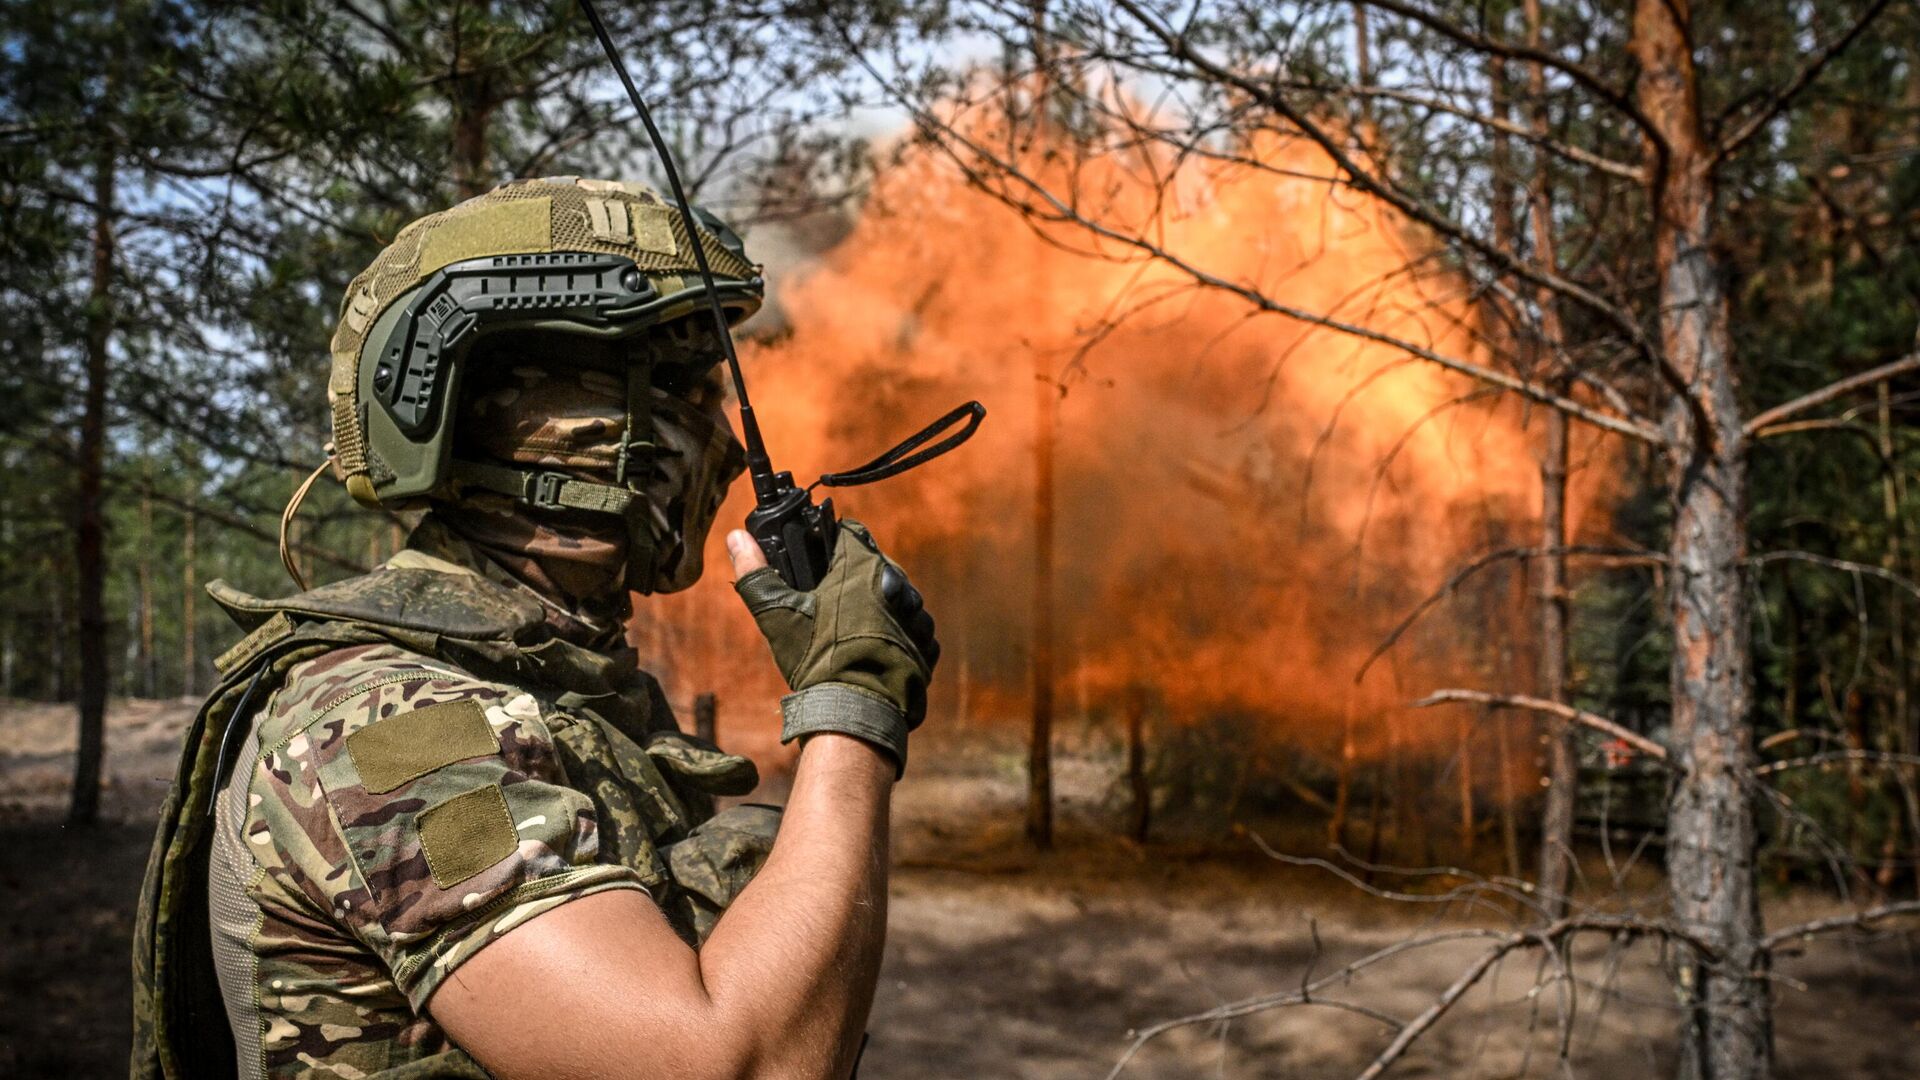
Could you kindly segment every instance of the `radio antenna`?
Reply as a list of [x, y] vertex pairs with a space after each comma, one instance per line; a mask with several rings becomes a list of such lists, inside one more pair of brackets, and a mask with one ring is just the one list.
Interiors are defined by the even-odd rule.
[[774, 473], [748, 394], [730, 327], [718, 295], [715, 279], [691, 208], [669, 149], [606, 27], [590, 0], [577, 0], [646, 131], [668, 181], [669, 189], [686, 228], [717, 335], [721, 343], [738, 402], [742, 438], [749, 472], [757, 496], [764, 500], [777, 494], [780, 485]]
[[[977, 430], [986, 412], [977, 401], [961, 406], [859, 469], [824, 475], [813, 485], [798, 487], [789, 472], [774, 472], [746, 388], [737, 352], [698, 228], [669, 150], [592, 1], [578, 1], [652, 142], [693, 246], [695, 260], [738, 399], [742, 441], [757, 504], [744, 523], [769, 562], [790, 587], [803, 591], [812, 590], [830, 570], [839, 527], [830, 497], [815, 505], [811, 494], [813, 486], [844, 487], [868, 483], [899, 474], [959, 446]], [[963, 423], [963, 428], [935, 441], [939, 435]]]

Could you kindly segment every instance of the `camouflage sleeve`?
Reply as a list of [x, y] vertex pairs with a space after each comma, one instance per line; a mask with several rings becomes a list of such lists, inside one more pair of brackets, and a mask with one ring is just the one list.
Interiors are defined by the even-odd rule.
[[566, 784], [546, 720], [531, 695], [433, 666], [419, 658], [385, 659], [376, 678], [339, 679], [374, 658], [365, 656], [330, 677], [291, 680], [274, 703], [273, 713], [298, 718], [262, 757], [247, 829], [255, 851], [284, 866], [307, 902], [377, 953], [417, 1011], [457, 966], [512, 928], [571, 899], [612, 888], [643, 888], [631, 868], [595, 863], [600, 843], [591, 800]]

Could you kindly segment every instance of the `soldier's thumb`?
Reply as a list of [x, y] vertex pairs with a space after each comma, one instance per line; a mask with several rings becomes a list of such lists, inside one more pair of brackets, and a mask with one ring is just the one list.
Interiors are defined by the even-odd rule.
[[756, 540], [744, 530], [733, 530], [726, 536], [726, 543], [735, 581], [758, 569], [766, 567], [768, 563]]

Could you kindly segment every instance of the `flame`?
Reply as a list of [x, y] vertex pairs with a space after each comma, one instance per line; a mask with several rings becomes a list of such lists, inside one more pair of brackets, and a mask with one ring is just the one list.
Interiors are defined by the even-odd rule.
[[[1132, 685], [1152, 686], [1175, 720], [1250, 716], [1277, 741], [1325, 759], [1397, 745], [1454, 752], [1456, 723], [1404, 710], [1404, 701], [1435, 685], [1532, 686], [1518, 567], [1495, 573], [1434, 613], [1361, 683], [1355, 673], [1392, 626], [1474, 553], [1535, 543], [1539, 438], [1526, 409], [1397, 349], [1256, 308], [1224, 288], [1196, 288], [1187, 273], [1069, 225], [1035, 226], [971, 186], [939, 155], [911, 152], [883, 174], [852, 232], [779, 293], [791, 333], [749, 350], [749, 377], [776, 462], [803, 477], [863, 460], [961, 399], [979, 397], [990, 416], [973, 443], [910, 476], [835, 496], [840, 513], [865, 521], [927, 594], [946, 644], [929, 722], [945, 723], [959, 705], [1020, 723], [1027, 707], [1037, 382], [1057, 385], [1055, 635], [1061, 713], [1110, 702]], [[1100, 196], [1099, 216], [1124, 223], [1222, 281], [1480, 364], [1496, 365], [1465, 285], [1389, 206], [1319, 179], [1337, 171], [1321, 151], [1303, 142], [1269, 138], [1245, 150], [1263, 165], [1189, 169], [1160, 189], [1140, 162], [1108, 157], [1077, 163], [1072, 183]], [[717, 689], [730, 742], [765, 757], [773, 744], [781, 684], [729, 585], [724, 547], [716, 531], [706, 578], [689, 593], [642, 602], [642, 642], [676, 696]], [[1608, 469], [1587, 468], [1572, 504], [1591, 510]], [[723, 528], [752, 507], [744, 481], [720, 514]], [[1034, 153], [1036, 172], [1064, 184], [1063, 168]]]

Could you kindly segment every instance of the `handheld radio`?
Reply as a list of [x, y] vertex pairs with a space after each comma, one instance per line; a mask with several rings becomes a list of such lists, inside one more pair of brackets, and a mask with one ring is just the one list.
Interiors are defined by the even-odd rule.
[[[749, 399], [732, 335], [718, 296], [699, 227], [666, 144], [591, 0], [578, 1], [639, 117], [665, 173], [673, 199], [687, 231], [738, 402], [740, 434], [757, 503], [744, 522], [773, 567], [791, 587], [804, 591], [813, 589], [828, 572], [839, 530], [830, 497], [816, 504], [811, 493], [816, 486], [845, 487], [867, 484], [902, 473], [956, 448], [972, 436], [986, 415], [979, 401], [966, 402], [864, 466], [842, 472], [825, 474], [806, 488], [796, 485], [791, 472], [774, 470]], [[964, 426], [936, 442], [935, 437], [964, 421]]]

